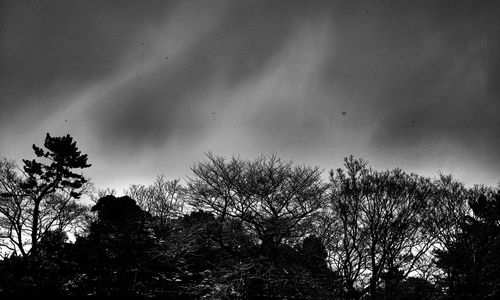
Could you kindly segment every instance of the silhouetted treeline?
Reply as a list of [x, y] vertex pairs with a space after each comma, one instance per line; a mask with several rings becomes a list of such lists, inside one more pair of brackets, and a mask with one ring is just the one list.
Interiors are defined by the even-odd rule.
[[[326, 182], [317, 167], [297, 165], [273, 155], [247, 160], [235, 157], [228, 160], [208, 153], [206, 161], [195, 164], [185, 184], [159, 176], [152, 185], [132, 185], [125, 191], [126, 196], [116, 197], [113, 191], [94, 191], [90, 181], [76, 171], [90, 166], [69, 135], [60, 138], [47, 135], [43, 149], [33, 145], [37, 160], [24, 160], [24, 167], [19, 170], [14, 162], [4, 159], [0, 163], [0, 239], [3, 257], [0, 263], [0, 294], [5, 295], [127, 296], [181, 299], [498, 299], [500, 293], [500, 191], [482, 186], [467, 188], [448, 175], [433, 179], [398, 170], [376, 171], [361, 159], [346, 158], [343, 168], [331, 171]], [[87, 206], [79, 199], [82, 194], [90, 195], [95, 204]]]

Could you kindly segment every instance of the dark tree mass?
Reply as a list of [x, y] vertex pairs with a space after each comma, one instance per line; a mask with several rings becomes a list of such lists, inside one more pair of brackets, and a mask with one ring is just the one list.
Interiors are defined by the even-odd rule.
[[381, 171], [373, 169], [365, 160], [351, 156], [346, 158], [343, 167], [330, 171], [329, 181], [323, 178], [320, 169], [283, 160], [275, 154], [249, 160], [238, 157], [228, 159], [208, 153], [205, 161], [196, 163], [191, 167], [192, 175], [184, 180], [169, 180], [160, 175], [151, 185], [131, 185], [120, 198], [114, 190], [96, 190], [90, 180], [77, 170], [90, 167], [86, 154], [82, 154], [71, 136], [53, 137], [47, 134], [43, 148], [32, 146], [38, 159], [23, 160], [23, 169], [4, 157], [0, 163], [0, 296], [49, 296], [126, 297], [179, 299], [496, 299], [500, 294], [500, 190], [484, 186], [466, 187], [446, 174], [432, 179], [397, 169]]

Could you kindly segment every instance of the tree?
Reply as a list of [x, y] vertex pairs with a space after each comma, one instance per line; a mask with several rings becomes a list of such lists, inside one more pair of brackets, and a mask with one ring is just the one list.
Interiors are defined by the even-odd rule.
[[133, 199], [127, 196], [119, 197], [108, 195], [98, 200], [97, 204], [92, 207], [92, 212], [97, 212], [97, 218], [90, 226], [87, 237], [79, 241], [87, 240], [91, 245], [96, 248], [97, 253], [102, 253], [101, 258], [96, 258], [96, 263], [101, 259], [115, 263], [119, 267], [127, 266], [133, 268], [135, 263], [147, 258], [136, 254], [143, 251], [144, 245], [152, 245], [152, 239], [151, 235], [148, 231], [148, 223], [150, 219], [150, 215], [142, 210]]
[[345, 171], [341, 169], [331, 172], [330, 216], [334, 221], [330, 224], [331, 232], [334, 236], [329, 238], [330, 244], [331, 258], [336, 268], [344, 278], [348, 295], [359, 295], [355, 287], [356, 284], [361, 285], [363, 291], [369, 291], [370, 295], [374, 299], [381, 282], [381, 275], [391, 270], [401, 270], [404, 278], [409, 274], [417, 269], [419, 262], [432, 247], [433, 241], [426, 234], [423, 226], [426, 216], [427, 204], [432, 188], [429, 180], [413, 174], [407, 174], [398, 169], [380, 172], [367, 167], [367, 162], [351, 157], [345, 159]]
[[[4, 224], [2, 224], [7, 230], [8, 239], [11, 243], [13, 250], [19, 250], [22, 255], [37, 255], [38, 249], [38, 243], [46, 232], [56, 226], [63, 229], [72, 224], [85, 212], [85, 208], [75, 202], [86, 189], [88, 181], [83, 175], [76, 173], [72, 170], [91, 167], [87, 162], [87, 155], [82, 155], [72, 137], [68, 135], [61, 137], [52, 137], [47, 133], [44, 145], [44, 149], [33, 145], [33, 149], [36, 155], [41, 161], [34, 160], [23, 160], [24, 164], [22, 173], [23, 177], [19, 176], [15, 170], [15, 165], [4, 160], [2, 164], [1, 194], [2, 200], [0, 211], [3, 216]], [[26, 251], [27, 243], [25, 239], [26, 232], [30, 235], [31, 250]]]
[[461, 229], [461, 225], [465, 217], [471, 215], [472, 211], [468, 203], [469, 199], [475, 199], [486, 192], [485, 188], [477, 187], [470, 189], [465, 187], [464, 184], [453, 179], [452, 175], [441, 175], [433, 183], [433, 190], [429, 210], [430, 218], [427, 219], [428, 223], [426, 225], [431, 234], [436, 237], [436, 241], [441, 249], [445, 249], [454, 242]]
[[17, 166], [13, 161], [2, 158], [0, 162], [0, 227], [1, 231], [0, 236], [2, 242], [0, 246], [7, 249], [6, 255], [13, 254], [27, 255], [24, 248], [26, 230], [29, 220], [29, 214], [25, 211], [29, 204], [29, 200], [23, 194], [21, 187], [22, 179], [17, 172]]
[[434, 281], [442, 275], [442, 270], [436, 266], [435, 259], [434, 250], [446, 250], [455, 243], [461, 228], [464, 218], [471, 215], [472, 211], [468, 203], [469, 199], [475, 199], [487, 192], [488, 188], [481, 186], [475, 186], [472, 188], [465, 187], [464, 184], [456, 180], [450, 175], [446, 175], [440, 174], [438, 178], [432, 180], [432, 191], [428, 203], [426, 211], [427, 216], [424, 220], [424, 230], [427, 236], [433, 240], [433, 250], [426, 254], [427, 265], [421, 264], [419, 270], [420, 276], [429, 280]]
[[117, 197], [109, 195], [99, 199], [91, 211], [96, 213], [96, 217], [90, 225], [85, 236], [78, 237], [74, 245], [74, 256], [77, 266], [72, 282], [71, 293], [78, 295], [94, 294], [99, 295], [137, 295], [142, 280], [150, 280], [149, 276], [141, 276], [138, 274], [147, 274], [155, 265], [154, 258], [151, 254], [155, 247], [155, 242], [148, 228], [150, 216], [139, 207], [134, 200], [126, 196], [122, 197]]
[[[234, 278], [225, 278], [228, 269], [235, 268], [239, 261], [230, 257], [213, 238], [217, 235], [220, 224], [211, 213], [199, 211], [174, 219], [169, 219], [161, 232], [155, 218], [138, 206], [134, 200], [127, 196], [119, 197], [108, 195], [98, 200], [92, 210], [98, 214], [89, 229], [87, 236], [79, 237], [75, 245], [76, 260], [78, 265], [72, 292], [78, 295], [94, 294], [99, 295], [137, 295], [166, 295], [189, 299], [198, 298], [215, 290], [215, 285], [232, 284]], [[232, 231], [238, 231], [236, 226]], [[155, 288], [162, 289], [156, 292]], [[229, 231], [227, 227], [223, 231]]]
[[[0, 247], [5, 251], [4, 256], [8, 256], [12, 254], [17, 255], [26, 256], [29, 252], [27, 249], [30, 243], [32, 224], [33, 201], [22, 189], [23, 181], [26, 180], [23, 173], [19, 174], [19, 170], [14, 162], [3, 158], [0, 162]], [[46, 232], [53, 230], [61, 230], [69, 233], [76, 234], [82, 231], [85, 224], [88, 208], [84, 205], [77, 202], [67, 193], [58, 192], [47, 196], [45, 200], [40, 204], [39, 225], [39, 238], [43, 238]], [[86, 190], [88, 186], [86, 183], [82, 190]]]
[[447, 249], [436, 251], [438, 266], [442, 268], [446, 274], [444, 281], [449, 297], [455, 299], [497, 299], [500, 295], [500, 259], [498, 253], [500, 253], [500, 191], [494, 192], [490, 192], [469, 201], [469, 205], [473, 211], [473, 216], [464, 216], [460, 229], [452, 243], [448, 245]]
[[322, 206], [325, 200], [324, 196], [327, 186], [321, 182], [321, 173], [318, 169], [304, 166], [294, 166], [291, 161], [285, 162], [275, 155], [259, 157], [252, 161], [234, 157], [230, 161], [208, 153], [208, 162], [199, 163], [192, 168], [195, 177], [188, 182], [188, 190], [194, 206], [212, 210], [222, 221], [233, 218], [241, 221], [253, 237], [261, 242], [261, 249], [264, 254], [270, 255], [277, 249], [280, 244], [289, 242], [302, 236], [306, 233], [306, 225], [312, 221], [312, 217]]
[[136, 200], [138, 205], [145, 211], [149, 213], [156, 218], [161, 226], [167, 223], [169, 219], [182, 215], [187, 205], [184, 195], [184, 189], [178, 180], [168, 180], [162, 175], [156, 177], [156, 179], [154, 183], [148, 186], [142, 185], [132, 185], [126, 190], [125, 194], [130, 197]]

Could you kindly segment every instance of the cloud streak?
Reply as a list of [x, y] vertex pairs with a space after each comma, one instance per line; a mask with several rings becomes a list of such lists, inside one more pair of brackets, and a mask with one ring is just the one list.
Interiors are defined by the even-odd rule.
[[339, 166], [342, 157], [351, 154], [362, 156], [381, 168], [397, 166], [432, 175], [437, 171], [452, 172], [469, 183], [496, 183], [500, 174], [500, 123], [499, 119], [500, 42], [499, 5], [494, 1], [477, 4], [466, 1], [436, 2], [294, 1], [167, 1], [127, 2], [119, 1], [33, 2], [2, 2], [0, 90], [1, 151], [8, 156], [26, 154], [16, 150], [22, 143], [31, 144], [45, 132], [70, 132], [83, 144], [94, 159], [95, 181], [111, 182], [109, 169], [118, 170], [124, 180], [136, 180], [160, 173], [186, 176], [189, 164], [201, 159], [203, 151], [212, 150], [225, 155], [238, 154], [253, 156], [263, 152], [279, 152], [286, 157], [328, 168]]

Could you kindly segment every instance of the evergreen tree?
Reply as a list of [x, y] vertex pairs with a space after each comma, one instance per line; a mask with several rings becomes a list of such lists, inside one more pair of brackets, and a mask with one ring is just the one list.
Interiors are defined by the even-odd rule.
[[438, 264], [446, 273], [445, 284], [448, 289], [449, 296], [454, 299], [498, 299], [500, 294], [500, 190], [494, 194], [480, 196], [477, 200], [472, 200], [469, 204], [475, 215], [466, 217], [462, 225], [462, 229], [458, 236], [457, 241], [449, 247], [448, 251], [437, 251]]
[[45, 161], [29, 160], [23, 160], [24, 164], [24, 171], [27, 176], [27, 180], [23, 182], [22, 187], [23, 193], [32, 199], [33, 203], [32, 213], [31, 246], [30, 253], [36, 257], [38, 250], [38, 243], [41, 237], [39, 225], [40, 221], [40, 208], [42, 201], [46, 200], [48, 196], [60, 191], [68, 193], [71, 198], [79, 198], [81, 195], [81, 189], [88, 180], [82, 175], [74, 172], [73, 169], [81, 169], [90, 167], [91, 165], [87, 163], [87, 155], [81, 153], [70, 135], [59, 137], [52, 137], [47, 133], [44, 145], [45, 149], [33, 145], [33, 149], [37, 157]]

